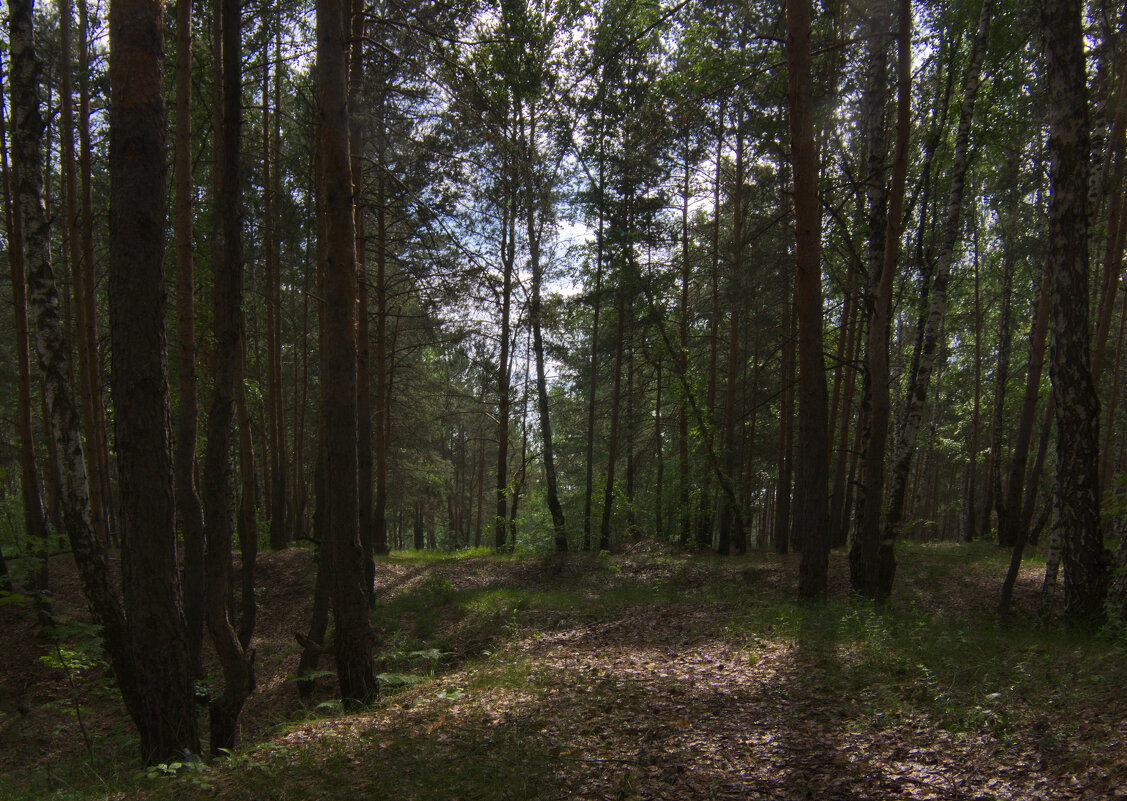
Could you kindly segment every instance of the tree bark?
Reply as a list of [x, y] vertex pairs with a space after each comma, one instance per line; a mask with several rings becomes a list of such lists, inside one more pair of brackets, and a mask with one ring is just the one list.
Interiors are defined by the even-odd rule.
[[242, 114], [241, 93], [241, 18], [238, 0], [222, 0], [216, 10], [217, 104], [215, 201], [219, 223], [213, 284], [213, 394], [208, 418], [203, 480], [203, 501], [205, 525], [205, 619], [224, 675], [223, 692], [209, 703], [211, 753], [234, 749], [237, 743], [237, 720], [245, 700], [254, 689], [253, 655], [244, 650], [229, 615], [234, 502], [231, 455], [237, 387], [241, 377], [243, 334], [242, 302], [244, 277], [242, 239], [242, 204], [239, 164]]
[[195, 753], [199, 746], [189, 654], [178, 580], [172, 462], [171, 424], [168, 385], [164, 260], [166, 209], [166, 114], [163, 79], [163, 6], [154, 0], [114, 0], [110, 9], [110, 272], [109, 291], [115, 436], [121, 503], [120, 525], [125, 610], [142, 711], [139, 722], [144, 761], [173, 758], [184, 749]]
[[1080, 625], [1093, 628], [1102, 620], [1108, 581], [1099, 514], [1098, 451], [1099, 403], [1092, 382], [1089, 346], [1088, 277], [1088, 185], [1090, 150], [1081, 0], [1044, 0], [1042, 11], [1050, 113], [1049, 153], [1050, 157], [1049, 255], [1046, 274], [1050, 296], [1050, 372], [1057, 429], [1056, 501], [1059, 512], [1052, 523], [1064, 546], [1066, 617]]
[[818, 173], [817, 154], [814, 141], [810, 41], [810, 0], [787, 0], [787, 57], [789, 121], [793, 170], [795, 221], [795, 284], [799, 361], [798, 462], [794, 506], [795, 528], [801, 538], [802, 553], [799, 574], [799, 596], [820, 601], [825, 598], [828, 576], [828, 402], [823, 351], [823, 315], [820, 260], [821, 212], [818, 194]]
[[176, 10], [176, 51], [175, 81], [174, 194], [175, 198], [174, 233], [176, 260], [177, 371], [179, 396], [174, 455], [174, 488], [176, 495], [176, 515], [184, 545], [181, 579], [190, 661], [194, 675], [203, 676], [201, 655], [204, 621], [204, 533], [203, 511], [196, 485], [197, 456], [198, 396], [195, 339], [193, 208], [191, 104], [192, 0], [178, 0]]
[[317, 110], [320, 149], [319, 178], [322, 190], [325, 241], [323, 269], [325, 293], [323, 338], [321, 352], [328, 513], [329, 561], [331, 568], [335, 658], [342, 700], [347, 710], [371, 703], [378, 696], [378, 683], [372, 669], [374, 634], [370, 625], [358, 528], [357, 429], [357, 279], [352, 178], [349, 157], [345, 6], [343, 0], [316, 0], [317, 67], [318, 71]]
[[[79, 414], [67, 372], [67, 354], [60, 317], [60, 299], [50, 261], [48, 221], [43, 200], [42, 121], [39, 103], [40, 63], [33, 44], [31, 0], [10, 0], [9, 5], [9, 46], [12, 72], [10, 86], [13, 121], [12, 147], [15, 209], [23, 239], [28, 288], [27, 304], [35, 336], [35, 349], [43, 381], [43, 400], [50, 431], [59, 459], [60, 489], [63, 524], [75, 559], [80, 581], [95, 623], [100, 626], [103, 645], [130, 717], [142, 732], [148, 730], [148, 703], [140, 697], [141, 678], [137, 675], [128, 628], [121, 601], [113, 585], [102, 544], [96, 537], [91, 514], [89, 486], [80, 431]], [[142, 755], [146, 761], [157, 761], [167, 755], [148, 750], [153, 743], [146, 739]], [[184, 739], [184, 747], [191, 747], [190, 738]]]
[[361, 110], [364, 79], [364, 44], [366, 40], [366, 19], [363, 0], [351, 0], [348, 81], [350, 168], [352, 173], [355, 243], [358, 280], [357, 341], [357, 431], [358, 497], [358, 526], [364, 569], [364, 585], [370, 605], [375, 603], [374, 586], [374, 501], [372, 396], [367, 261], [364, 219], [367, 201], [363, 173], [365, 140]]
[[[282, 309], [278, 219], [279, 196], [278, 187], [281, 172], [280, 153], [275, 135], [282, 111], [276, 101], [271, 109], [269, 41], [268, 36], [263, 42], [262, 123], [264, 216], [266, 277], [267, 375], [267, 419], [269, 451], [262, 454], [270, 487], [269, 533], [270, 547], [275, 550], [287, 548], [291, 538], [287, 517], [287, 487], [286, 422], [282, 389], [283, 375], [281, 320]], [[273, 79], [275, 102], [278, 97], [281, 74], [276, 62]], [[280, 26], [281, 20], [275, 14], [274, 25]]]
[[899, 5], [896, 136], [893, 155], [892, 174], [878, 279], [874, 283], [870, 304], [866, 346], [866, 403], [868, 440], [864, 445], [857, 535], [850, 552], [851, 584], [853, 591], [870, 598], [882, 598], [892, 580], [882, 576], [882, 564], [891, 564], [891, 551], [882, 556], [885, 545], [880, 538], [880, 519], [890, 408], [889, 334], [892, 290], [899, 259], [911, 121], [911, 0], [901, 0]]
[[97, 468], [90, 471], [92, 510], [95, 530], [105, 543], [113, 540], [113, 497], [110, 485], [110, 467], [108, 451], [101, 364], [98, 345], [97, 314], [95, 300], [95, 277], [94, 214], [89, 76], [91, 72], [89, 51], [90, 43], [88, 11], [86, 0], [78, 0], [79, 24], [79, 113], [77, 123], [80, 144], [79, 169], [81, 176], [82, 222], [81, 226], [82, 256], [79, 268], [83, 274], [84, 330], [79, 333], [80, 346], [85, 348], [87, 361], [91, 368], [88, 374], [89, 384], [81, 390], [90, 410], [91, 427], [88, 431], [88, 463]]
[[9, 169], [6, 115], [4, 109], [4, 91], [0, 84], [0, 155], [2, 159], [4, 203], [15, 329], [17, 372], [17, 392], [16, 427], [20, 450], [21, 494], [25, 533], [33, 555], [39, 561], [29, 586], [37, 595], [37, 604], [47, 603], [48, 577], [48, 563], [47, 556], [50, 531], [42, 500], [40, 480], [35, 456], [31, 391], [30, 354], [23, 245], [19, 214], [15, 213]]

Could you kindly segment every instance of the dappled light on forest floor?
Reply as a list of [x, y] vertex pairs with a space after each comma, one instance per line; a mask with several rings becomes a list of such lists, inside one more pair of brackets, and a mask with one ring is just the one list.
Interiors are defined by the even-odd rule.
[[[1118, 691], [1127, 677], [1127, 659], [1119, 645], [1033, 625], [1027, 613], [1037, 599], [1034, 568], [1019, 583], [1018, 616], [1007, 628], [987, 614], [1003, 564], [987, 546], [946, 550], [914, 546], [903, 549], [898, 595], [887, 609], [835, 596], [825, 607], [794, 604], [794, 560], [758, 554], [730, 561], [680, 554], [662, 546], [640, 553], [609, 557], [416, 559], [400, 555], [379, 564], [376, 621], [382, 644], [377, 666], [384, 678], [384, 698], [373, 708], [358, 715], [340, 716], [331, 674], [319, 679], [317, 696], [303, 708], [290, 678], [298, 657], [291, 634], [304, 626], [312, 561], [301, 551], [262, 555], [259, 692], [248, 702], [243, 751], [175, 778], [129, 779], [133, 769], [121, 764], [113, 798], [338, 799], [831, 799], [1127, 799], [1127, 708]], [[94, 748], [128, 748], [122, 719], [99, 721]], [[87, 678], [86, 708], [107, 703]], [[74, 748], [40, 730], [45, 750]], [[836, 554], [831, 566], [838, 581], [846, 565]], [[36, 709], [27, 719], [46, 726], [46, 712]], [[5, 718], [5, 743], [16, 721]]]

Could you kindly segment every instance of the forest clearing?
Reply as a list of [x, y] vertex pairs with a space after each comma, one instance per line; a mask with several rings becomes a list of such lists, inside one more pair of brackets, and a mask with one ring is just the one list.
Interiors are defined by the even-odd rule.
[[[393, 555], [377, 564], [377, 659], [384, 693], [371, 709], [342, 716], [331, 671], [321, 671], [315, 696], [301, 702], [294, 677], [301, 649], [292, 636], [305, 625], [314, 570], [307, 549], [264, 554], [259, 570], [258, 687], [242, 714], [243, 747], [213, 762], [141, 769], [136, 760], [136, 737], [99, 661], [89, 661], [91, 632], [68, 625], [84, 616], [73, 570], [54, 570], [57, 605], [68, 617], [59, 640], [40, 634], [29, 606], [0, 608], [0, 687], [0, 797], [8, 801], [39, 799], [456, 799], [840, 799], [1127, 799], [1127, 698], [1127, 639], [1111, 635], [1095, 639], [1036, 622], [1042, 565], [1033, 559], [1019, 578], [1013, 616], [1003, 623], [993, 612], [1007, 560], [994, 545], [908, 545], [897, 590], [887, 608], [848, 599], [844, 556], [833, 554], [829, 603], [825, 607], [794, 602], [795, 559], [760, 554], [728, 560], [682, 553], [653, 541], [640, 541], [622, 555], [539, 557]], [[93, 760], [84, 747], [74, 710], [80, 709]], [[74, 661], [69, 676], [53, 657], [59, 653]], [[213, 684], [218, 677], [213, 655], [207, 660]]]

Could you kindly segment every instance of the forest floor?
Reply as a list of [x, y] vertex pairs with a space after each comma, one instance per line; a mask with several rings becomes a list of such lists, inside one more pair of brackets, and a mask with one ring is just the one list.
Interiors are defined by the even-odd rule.
[[805, 606], [794, 601], [798, 558], [758, 554], [729, 559], [687, 554], [644, 540], [623, 554], [566, 558], [396, 555], [378, 563], [381, 700], [363, 714], [341, 715], [327, 670], [312, 701], [301, 703], [292, 677], [300, 651], [292, 635], [306, 629], [314, 570], [307, 549], [261, 554], [258, 571], [257, 691], [242, 717], [243, 749], [224, 759], [139, 770], [134, 737], [106, 677], [68, 559], [52, 562], [53, 596], [64, 623], [52, 637], [42, 633], [26, 605], [0, 605], [0, 799], [420, 799], [720, 799], [796, 801], [803, 799], [1127, 799], [1127, 637], [1110, 633], [1090, 638], [1035, 617], [1042, 566], [1035, 559], [1024, 568], [1015, 597], [1015, 613], [1003, 623], [993, 611], [1008, 555], [988, 545], [903, 545], [892, 603], [880, 608], [847, 597], [846, 556], [833, 554], [830, 603]]

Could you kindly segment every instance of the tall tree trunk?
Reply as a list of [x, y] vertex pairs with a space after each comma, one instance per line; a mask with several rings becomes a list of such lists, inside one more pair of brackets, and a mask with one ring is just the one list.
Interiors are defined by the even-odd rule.
[[961, 537], [964, 542], [974, 541], [978, 530], [976, 516], [976, 501], [978, 485], [978, 471], [977, 460], [979, 452], [982, 382], [982, 319], [980, 255], [977, 216], [975, 216], [973, 273], [974, 283], [974, 395], [971, 425], [971, 436], [968, 444], [967, 459], [964, 475], [963, 515]]
[[373, 672], [374, 634], [370, 625], [358, 528], [357, 433], [357, 313], [356, 308], [357, 282], [352, 180], [349, 157], [345, 7], [344, 0], [316, 0], [318, 86], [317, 113], [320, 140], [319, 181], [322, 187], [325, 241], [323, 269], [325, 278], [324, 333], [321, 350], [328, 511], [329, 563], [331, 567], [335, 657], [342, 701], [347, 709], [367, 704], [378, 696], [378, 683]]
[[[689, 300], [691, 277], [688, 214], [691, 190], [690, 185], [690, 142], [688, 125], [685, 125], [685, 136], [683, 158], [684, 173], [683, 177], [681, 219], [681, 262], [679, 328], [679, 344], [677, 360], [677, 368], [682, 378], [688, 376], [689, 336], [690, 321]], [[678, 463], [679, 515], [679, 541], [682, 547], [688, 547], [691, 539], [689, 436], [688, 422], [690, 399], [687, 392], [678, 406]]]
[[[60, 64], [61, 124], [59, 139], [62, 159], [63, 195], [66, 223], [63, 227], [66, 259], [73, 282], [75, 322], [77, 330], [78, 383], [82, 400], [82, 411], [87, 443], [87, 468], [91, 476], [98, 476], [102, 466], [97, 448], [99, 426], [104, 426], [104, 421], [95, 419], [99, 406], [94, 399], [96, 381], [92, 373], [101, 367], [96, 361], [96, 346], [87, 340], [88, 327], [86, 316], [90, 308], [87, 296], [94, 297], [94, 287], [87, 282], [87, 272], [81, 262], [81, 222], [78, 210], [78, 187], [75, 159], [71, 48], [72, 4], [64, 1], [59, 8], [61, 57]], [[104, 542], [109, 542], [101, 480], [91, 481], [91, 504], [96, 532]]]
[[[723, 469], [731, 481], [736, 481], [737, 461], [737, 439], [736, 398], [739, 381], [740, 346], [740, 329], [743, 301], [744, 202], [743, 197], [744, 171], [744, 111], [740, 107], [736, 112], [735, 172], [732, 196], [732, 269], [730, 279], [730, 315], [726, 378], [721, 430], [723, 438]], [[722, 555], [728, 555], [733, 537], [732, 526], [739, 513], [731, 505], [735, 498], [726, 498], [721, 505], [717, 550]], [[741, 30], [741, 43], [745, 34]]]
[[802, 549], [799, 577], [799, 595], [809, 599], [825, 599], [828, 578], [828, 402], [823, 351], [823, 309], [820, 256], [821, 212], [818, 194], [818, 165], [814, 140], [810, 42], [810, 0], [787, 0], [787, 34], [788, 96], [795, 211], [796, 274], [795, 283], [799, 362], [798, 463], [794, 514], [796, 531], [800, 532]]
[[224, 675], [223, 692], [209, 703], [211, 753], [236, 747], [238, 730], [237, 721], [246, 698], [253, 692], [255, 680], [251, 655], [244, 650], [230, 617], [230, 579], [234, 509], [231, 456], [237, 386], [241, 376], [243, 337], [242, 298], [243, 294], [242, 205], [239, 165], [242, 114], [241, 91], [241, 15], [238, 0], [222, 0], [216, 10], [217, 98], [215, 201], [219, 220], [213, 286], [213, 392], [207, 426], [207, 440], [203, 476], [203, 501], [205, 525], [205, 620]]
[[881, 598], [890, 594], [895, 568], [893, 545], [902, 525], [909, 474], [931, 375], [935, 365], [939, 339], [947, 304], [946, 290], [954, 255], [954, 247], [959, 233], [974, 107], [981, 78], [981, 67], [987, 44], [994, 0], [983, 0], [969, 62], [954, 149], [951, 182], [935, 274], [931, 283], [926, 322], [919, 331], [917, 346], [920, 356], [908, 380], [906, 397], [891, 469], [891, 484], [882, 537], [882, 555], [880, 564]]
[[78, 338], [87, 352], [86, 359], [91, 368], [88, 374], [89, 385], [83, 389], [83, 395], [90, 408], [91, 427], [88, 432], [89, 463], [98, 467], [90, 472], [92, 509], [95, 530], [105, 543], [111, 540], [114, 520], [106, 426], [107, 417], [103, 401], [103, 388], [95, 298], [95, 257], [94, 236], [95, 218], [93, 194], [92, 149], [90, 131], [90, 102], [89, 77], [91, 73], [89, 19], [86, 0], [78, 0], [79, 24], [79, 111], [77, 123], [80, 144], [79, 169], [81, 175], [82, 221], [81, 229], [82, 256], [79, 268], [83, 272], [84, 304], [84, 329]]
[[594, 445], [598, 378], [599, 330], [602, 288], [604, 231], [603, 196], [605, 180], [605, 167], [600, 146], [599, 163], [599, 184], [597, 190], [599, 201], [599, 218], [596, 236], [596, 265], [595, 286], [592, 298], [593, 316], [590, 352], [585, 461], [585, 490], [584, 503], [583, 550], [589, 552], [591, 545], [592, 522], [593, 476]]
[[351, 0], [349, 70], [348, 82], [350, 166], [352, 177], [356, 261], [358, 277], [357, 342], [357, 453], [358, 475], [358, 523], [364, 570], [364, 585], [370, 605], [375, 603], [374, 586], [375, 567], [374, 563], [373, 448], [372, 398], [368, 290], [365, 226], [366, 195], [363, 174], [364, 146], [364, 128], [361, 110], [364, 79], [364, 44], [366, 40], [366, 18], [363, 0]]
[[542, 192], [535, 171], [536, 145], [535, 110], [530, 108], [525, 159], [526, 173], [525, 180], [528, 196], [526, 204], [527, 220], [527, 239], [532, 282], [529, 314], [531, 323], [536, 367], [537, 410], [540, 421], [543, 460], [546, 488], [546, 500], [552, 520], [556, 552], [568, 551], [568, 544], [564, 516], [558, 493], [546, 379], [544, 347], [542, 329], [541, 293], [542, 289], [541, 243], [544, 208]]
[[[512, 290], [515, 255], [515, 206], [512, 195], [515, 186], [506, 191], [505, 206], [502, 212], [501, 253], [502, 283], [500, 341], [500, 351], [498, 365], [498, 442], [496, 496], [496, 515], [494, 521], [494, 548], [499, 551], [508, 547], [507, 503], [510, 491], [509, 470], [508, 466], [511, 368], [510, 363]], [[511, 182], [511, 176], [506, 176], [506, 183]]]
[[1101, 621], [1108, 581], [1099, 516], [1098, 451], [1099, 402], [1091, 381], [1088, 311], [1088, 212], [1087, 191], [1090, 151], [1081, 0], [1043, 0], [1042, 13], [1049, 92], [1050, 129], [1049, 140], [1051, 197], [1047, 276], [1050, 298], [1051, 359], [1050, 371], [1057, 426], [1057, 463], [1055, 491], [1059, 513], [1053, 520], [1064, 546], [1066, 616], [1082, 626], [1095, 626]]
[[176, 26], [177, 47], [175, 73], [176, 97], [174, 152], [174, 233], [176, 257], [176, 306], [179, 407], [177, 416], [174, 458], [174, 487], [176, 495], [176, 515], [184, 545], [181, 580], [190, 660], [194, 676], [203, 676], [201, 654], [204, 623], [204, 529], [203, 512], [196, 484], [197, 457], [198, 391], [195, 342], [193, 208], [191, 104], [192, 0], [178, 0]]
[[884, 463], [888, 434], [890, 405], [889, 388], [889, 335], [892, 289], [899, 260], [911, 119], [911, 0], [901, 0], [899, 5], [896, 136], [893, 155], [892, 174], [878, 279], [873, 284], [867, 333], [865, 382], [868, 440], [864, 443], [857, 534], [850, 552], [851, 588], [857, 593], [874, 598], [884, 598], [892, 576], [884, 577], [882, 567], [892, 565], [891, 543], [885, 543], [880, 536], [880, 514], [883, 495]]
[[720, 307], [719, 287], [720, 241], [720, 191], [726, 112], [726, 103], [721, 100], [717, 121], [716, 164], [713, 179], [713, 210], [710, 267], [711, 306], [709, 324], [709, 349], [707, 399], [702, 424], [706, 448], [706, 470], [700, 493], [697, 529], [697, 548], [702, 549], [710, 548], [712, 544], [713, 520], [711, 511], [713, 507], [713, 476], [717, 468], [715, 457], [716, 399], [718, 384], [718, 362]]
[[101, 626], [103, 645], [130, 716], [140, 728], [146, 709], [139, 696], [138, 683], [121, 602], [112, 583], [102, 543], [96, 538], [91, 513], [88, 481], [77, 406], [68, 377], [67, 353], [60, 316], [60, 300], [49, 255], [49, 230], [43, 198], [42, 122], [39, 94], [41, 67], [33, 42], [31, 0], [9, 0], [8, 35], [11, 69], [10, 94], [12, 106], [12, 172], [17, 229], [22, 233], [28, 290], [27, 307], [35, 334], [34, 343], [43, 382], [43, 401], [50, 432], [59, 456], [60, 490], [63, 525], [73, 552], [83, 590], [95, 623]]
[[626, 289], [620, 286], [617, 290], [619, 295], [617, 306], [617, 330], [612, 397], [610, 413], [610, 429], [608, 439], [607, 465], [602, 514], [600, 526], [599, 551], [609, 550], [611, 545], [610, 530], [615, 486], [615, 471], [617, 456], [619, 417], [621, 394], [621, 379], [624, 350], [623, 343], [627, 302], [625, 301]]
[[32, 555], [39, 561], [30, 582], [30, 587], [37, 595], [37, 604], [47, 604], [48, 576], [48, 563], [47, 556], [50, 532], [42, 500], [41, 489], [34, 447], [29, 340], [23, 246], [20, 216], [14, 208], [9, 168], [6, 115], [4, 109], [4, 91], [0, 84], [0, 155], [2, 159], [4, 203], [15, 329], [17, 371], [18, 375], [16, 425], [20, 448], [21, 498], [25, 531]]
[[386, 92], [379, 92], [376, 107], [376, 146], [377, 150], [376, 205], [376, 290], [375, 393], [374, 426], [376, 434], [375, 464], [376, 468], [373, 520], [373, 551], [384, 556], [389, 552], [387, 537], [387, 461], [391, 428], [389, 387], [388, 383], [389, 367], [387, 355], [387, 265], [388, 243], [385, 144], [386, 140]]
[[[282, 393], [283, 375], [281, 322], [282, 308], [278, 220], [279, 198], [278, 188], [281, 166], [275, 133], [278, 129], [281, 110], [276, 101], [271, 109], [269, 36], [263, 42], [262, 124], [264, 212], [266, 277], [267, 373], [267, 419], [269, 451], [262, 454], [270, 487], [269, 536], [271, 549], [277, 550], [288, 547], [291, 536], [287, 523], [287, 472], [285, 407]], [[281, 81], [280, 64], [275, 63], [274, 80], [274, 96], [277, 101]], [[281, 21], [275, 13], [274, 25], [280, 28]]]
[[199, 744], [189, 652], [178, 582], [166, 339], [165, 230], [167, 197], [166, 134], [167, 125], [163, 79], [163, 16], [161, 3], [150, 0], [113, 0], [110, 9], [110, 259], [109, 290], [115, 437], [121, 501], [120, 523], [124, 601], [142, 711], [139, 724], [144, 761], [173, 758], [184, 749], [197, 753]]

